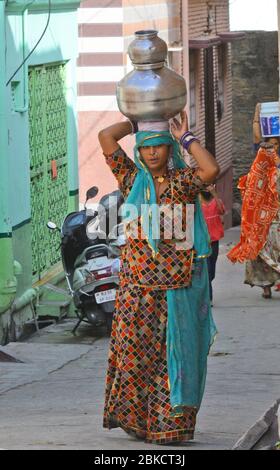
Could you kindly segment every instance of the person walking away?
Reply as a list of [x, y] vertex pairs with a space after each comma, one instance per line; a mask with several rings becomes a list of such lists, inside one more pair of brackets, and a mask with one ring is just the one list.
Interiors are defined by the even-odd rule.
[[221, 216], [225, 215], [225, 207], [223, 201], [219, 198], [214, 185], [210, 185], [205, 191], [201, 191], [200, 196], [201, 201], [202, 205], [202, 210], [208, 229], [211, 241], [211, 245], [212, 253], [207, 259], [209, 279], [209, 288], [210, 294], [211, 306], [213, 306], [213, 288], [212, 283], [215, 278], [216, 269], [216, 265], [218, 257], [219, 251], [219, 240], [224, 237], [224, 229], [222, 220]]
[[280, 274], [280, 159], [278, 154], [279, 150], [279, 139], [274, 137], [265, 138], [266, 142], [262, 143], [255, 159], [248, 174], [239, 179], [238, 187], [241, 191], [242, 195], [242, 213], [241, 234], [240, 241], [227, 255], [232, 262], [246, 262], [245, 278], [244, 282], [252, 287], [257, 286], [263, 289], [263, 298], [268, 299], [272, 297], [271, 287], [279, 281]]
[[[256, 286], [261, 287], [263, 290], [262, 297], [269, 300], [272, 296], [271, 288], [280, 280], [280, 259], [279, 255], [280, 251], [280, 211], [279, 209], [274, 219], [271, 223], [264, 248], [260, 252], [257, 258], [254, 260], [246, 262], [245, 277], [244, 283], [250, 285], [251, 287]], [[277, 157], [275, 163], [277, 167], [277, 179], [276, 190], [278, 194], [278, 198], [280, 201], [280, 178], [279, 137], [268, 137], [263, 140], [274, 147]], [[275, 290], [278, 290], [277, 285]]]

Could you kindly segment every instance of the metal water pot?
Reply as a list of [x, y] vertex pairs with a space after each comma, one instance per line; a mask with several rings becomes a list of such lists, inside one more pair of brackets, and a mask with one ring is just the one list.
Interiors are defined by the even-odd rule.
[[127, 74], [117, 85], [117, 100], [120, 111], [130, 119], [137, 121], [152, 121], [167, 120], [173, 117], [185, 108], [187, 96], [186, 85], [184, 78], [166, 66], [165, 62], [167, 55], [167, 46], [165, 42], [158, 37], [158, 32], [154, 30], [145, 30], [135, 32], [135, 40], [129, 45], [128, 52], [130, 58], [134, 66], [134, 70]]

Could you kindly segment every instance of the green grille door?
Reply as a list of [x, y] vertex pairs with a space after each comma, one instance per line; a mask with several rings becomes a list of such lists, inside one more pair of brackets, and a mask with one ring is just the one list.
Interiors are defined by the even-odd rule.
[[31, 180], [31, 206], [32, 228], [32, 265], [34, 281], [40, 279], [53, 264], [60, 260], [59, 244], [60, 240], [59, 234], [50, 232], [46, 225], [50, 219], [60, 226], [67, 212], [68, 204], [67, 157], [67, 108], [65, 94], [65, 64], [52, 64], [29, 68], [29, 136]]

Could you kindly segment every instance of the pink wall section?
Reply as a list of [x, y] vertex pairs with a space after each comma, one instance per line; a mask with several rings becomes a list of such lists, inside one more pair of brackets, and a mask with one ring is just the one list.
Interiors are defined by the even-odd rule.
[[[125, 119], [120, 112], [112, 111], [108, 112], [105, 111], [101, 112], [79, 112], [78, 118], [79, 126], [79, 169], [80, 191], [80, 202], [84, 202], [86, 190], [90, 187], [95, 185], [99, 187], [99, 192], [94, 202], [98, 201], [103, 195], [116, 189], [117, 185], [116, 181], [106, 164], [98, 139], [98, 134], [100, 130], [117, 122]], [[129, 156], [133, 157], [133, 152], [134, 136], [126, 136], [120, 143]]]

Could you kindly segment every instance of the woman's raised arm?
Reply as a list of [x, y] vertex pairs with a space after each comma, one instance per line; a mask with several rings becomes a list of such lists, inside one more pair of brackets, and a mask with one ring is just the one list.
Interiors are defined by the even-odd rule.
[[98, 135], [99, 141], [103, 151], [103, 153], [109, 155], [116, 151], [119, 147], [118, 141], [132, 132], [132, 126], [130, 121], [126, 121], [114, 124], [100, 131]]
[[[197, 174], [203, 182], [208, 182], [210, 183], [214, 181], [218, 175], [220, 170], [218, 165], [215, 159], [205, 148], [201, 146], [197, 139], [193, 139], [191, 135], [189, 137], [190, 143], [188, 146], [188, 152], [193, 156], [196, 161], [198, 165], [198, 169]], [[188, 121], [186, 112], [181, 112], [181, 123], [176, 119], [174, 119], [171, 128], [173, 134], [176, 139], [180, 141], [180, 140], [188, 131]]]

